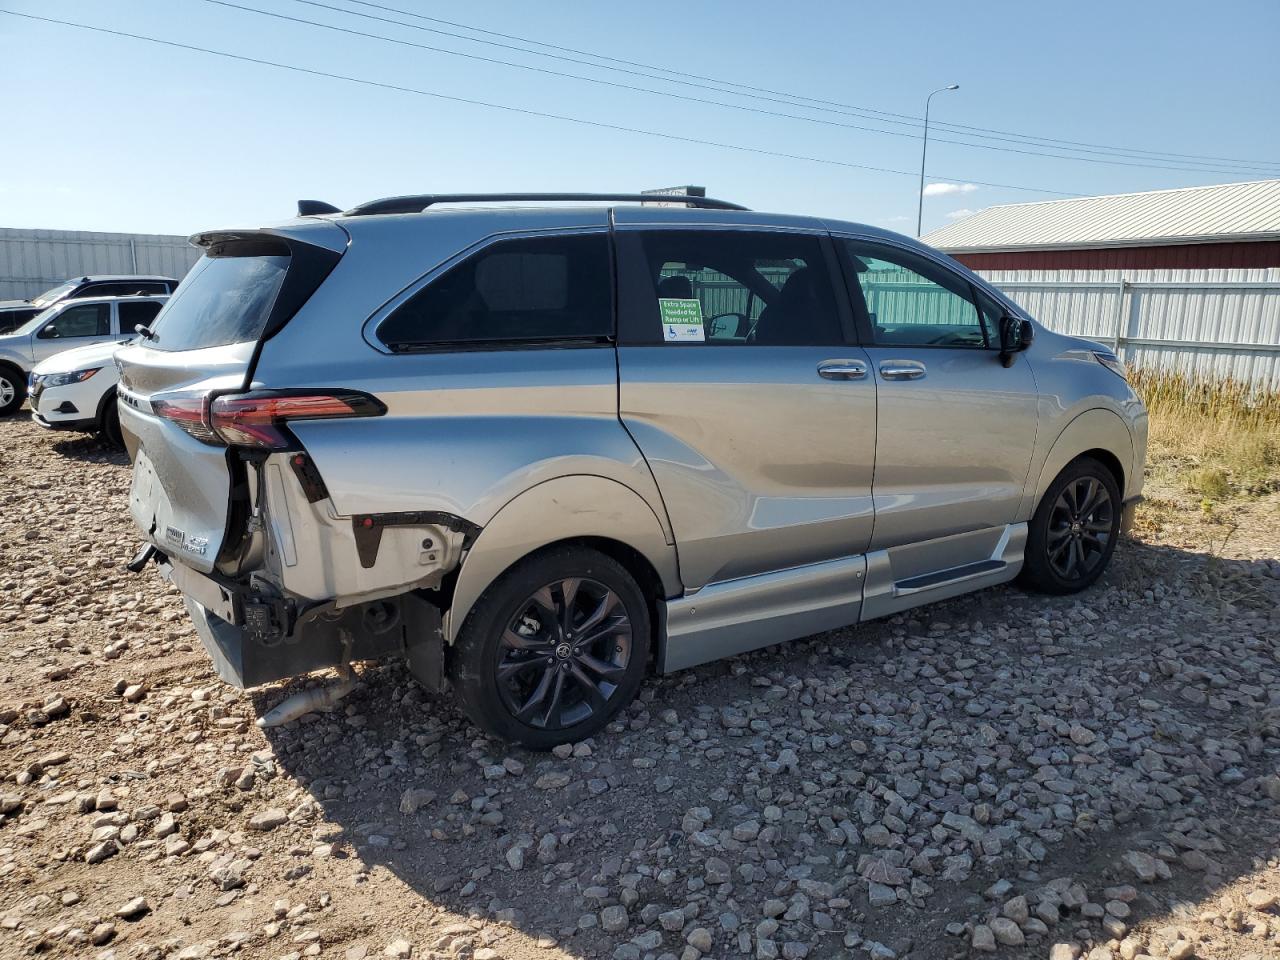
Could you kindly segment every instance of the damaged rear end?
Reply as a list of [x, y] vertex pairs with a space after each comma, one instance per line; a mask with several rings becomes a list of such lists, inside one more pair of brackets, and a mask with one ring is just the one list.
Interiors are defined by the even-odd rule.
[[[139, 571], [151, 562], [182, 592], [198, 632], [222, 679], [244, 688], [355, 660], [404, 655], [421, 681], [437, 687], [441, 671], [440, 608], [434, 597], [456, 567], [475, 529], [449, 513], [340, 513], [311, 454], [299, 438], [298, 425], [383, 417], [388, 409], [379, 397], [337, 382], [283, 388], [262, 382], [257, 370], [264, 348], [316, 294], [346, 253], [350, 237], [338, 222], [310, 219], [274, 229], [207, 233], [193, 239], [206, 253], [144, 337], [117, 353], [121, 428], [134, 465], [129, 509], [147, 540], [131, 566]], [[339, 453], [358, 459], [358, 448]]]

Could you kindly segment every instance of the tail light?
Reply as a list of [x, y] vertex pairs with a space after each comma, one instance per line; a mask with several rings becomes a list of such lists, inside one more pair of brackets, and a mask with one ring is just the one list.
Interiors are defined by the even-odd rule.
[[209, 424], [209, 398], [203, 395], [181, 395], [173, 394], [164, 399], [152, 399], [150, 406], [154, 414], [171, 422], [201, 442], [218, 445], [220, 441]]
[[283, 450], [297, 447], [297, 442], [286, 427], [289, 421], [380, 416], [386, 412], [386, 406], [372, 396], [357, 391], [335, 390], [265, 391], [221, 395], [209, 400], [203, 397], [184, 397], [152, 402], [154, 413], [171, 421], [194, 437], [206, 443], [270, 450]]

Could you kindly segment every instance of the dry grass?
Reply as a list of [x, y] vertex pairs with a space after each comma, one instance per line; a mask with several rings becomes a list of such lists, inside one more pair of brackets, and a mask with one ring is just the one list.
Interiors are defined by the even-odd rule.
[[1260, 391], [1232, 380], [1209, 380], [1149, 369], [1130, 370], [1129, 380], [1146, 405], [1150, 415], [1148, 463], [1153, 472], [1172, 474], [1181, 488], [1202, 498], [1206, 506], [1238, 496], [1258, 496], [1280, 488], [1280, 392]]

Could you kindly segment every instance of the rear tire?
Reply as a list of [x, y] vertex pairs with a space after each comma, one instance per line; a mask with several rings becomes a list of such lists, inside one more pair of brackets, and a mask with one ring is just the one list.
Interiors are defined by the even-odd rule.
[[1046, 491], [1029, 525], [1024, 564], [1018, 582], [1031, 589], [1050, 594], [1068, 594], [1084, 590], [1095, 582], [1108, 565], [1119, 537], [1122, 514], [1121, 496], [1114, 476], [1102, 463], [1089, 457], [1082, 457], [1067, 465]]
[[14, 367], [6, 365], [0, 365], [0, 416], [6, 416], [16, 411], [22, 404], [26, 396], [26, 381], [21, 371]]
[[468, 615], [451, 656], [450, 674], [460, 705], [474, 723], [487, 732], [540, 751], [581, 740], [598, 732], [634, 699], [648, 665], [651, 627], [648, 602], [636, 581], [622, 565], [602, 553], [582, 546], [553, 547], [520, 561], [491, 584]]

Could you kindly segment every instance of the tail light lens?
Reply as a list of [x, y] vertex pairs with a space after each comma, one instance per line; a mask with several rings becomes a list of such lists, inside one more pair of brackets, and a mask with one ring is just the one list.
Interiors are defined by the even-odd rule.
[[273, 450], [289, 449], [298, 445], [285, 426], [289, 421], [381, 416], [387, 408], [373, 396], [355, 391], [319, 391], [264, 391], [218, 396], [212, 401], [209, 412], [212, 431], [227, 445]]
[[297, 447], [297, 442], [286, 427], [288, 421], [380, 416], [386, 412], [386, 406], [372, 396], [356, 391], [334, 390], [302, 391], [258, 391], [213, 397], [173, 395], [164, 399], [153, 399], [150, 406], [156, 415], [170, 421], [198, 440], [213, 445], [225, 445], [270, 450], [282, 450]]
[[172, 394], [164, 399], [152, 399], [150, 404], [152, 411], [155, 415], [171, 422], [195, 438], [203, 442], [216, 445], [221, 442], [211, 428], [209, 422], [209, 398], [203, 395], [182, 395]]

